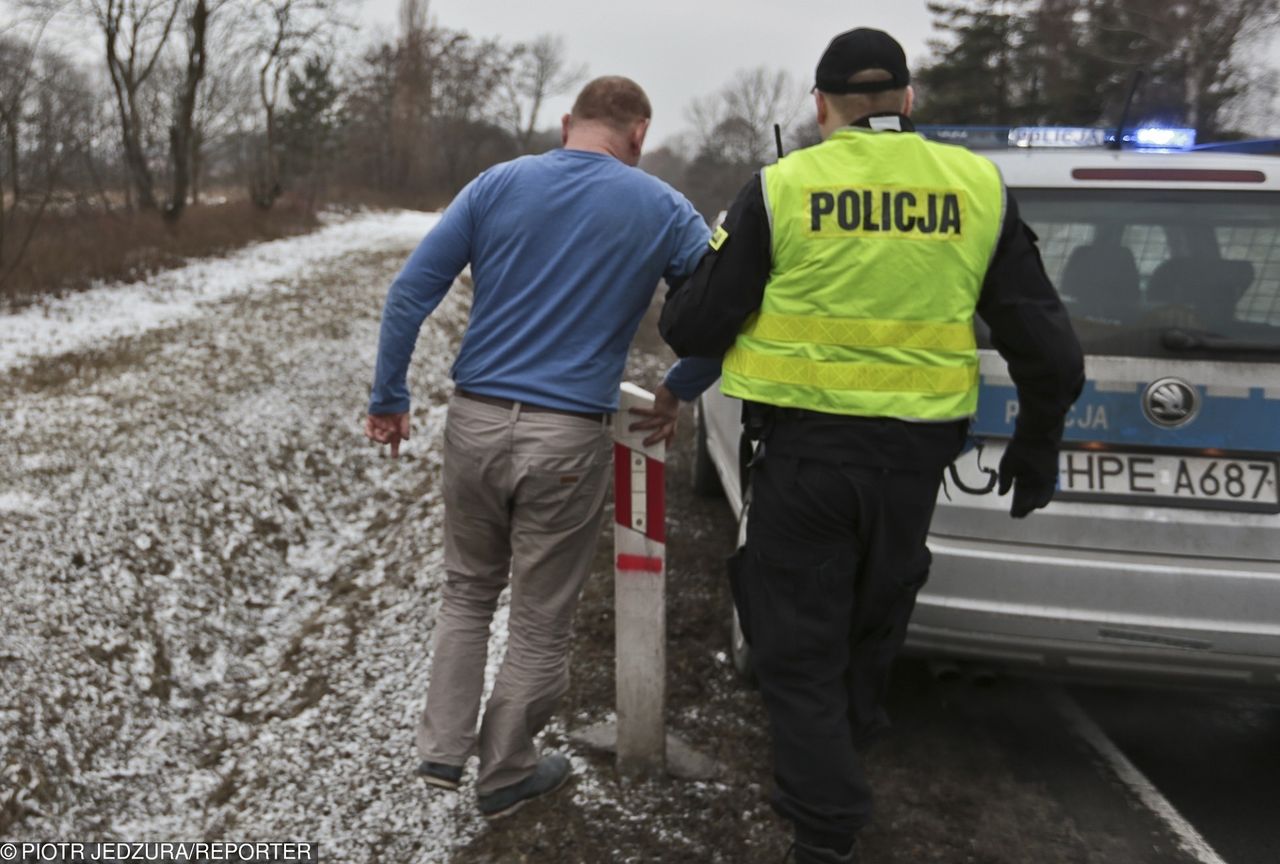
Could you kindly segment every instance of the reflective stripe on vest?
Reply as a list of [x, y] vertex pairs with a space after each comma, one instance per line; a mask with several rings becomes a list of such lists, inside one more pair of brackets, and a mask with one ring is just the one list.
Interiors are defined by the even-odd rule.
[[761, 313], [750, 329], [752, 336], [776, 341], [810, 343], [872, 348], [881, 347], [921, 348], [942, 351], [969, 351], [977, 347], [972, 325], [933, 322], [803, 317]]
[[828, 390], [851, 390], [888, 391], [915, 394], [966, 395], [978, 377], [976, 367], [932, 367], [897, 364], [876, 364], [852, 362], [817, 362], [806, 358], [770, 355], [740, 350], [724, 360], [723, 371], [779, 383], [800, 385]]
[[772, 227], [772, 271], [759, 313], [747, 322], [723, 364], [722, 389], [729, 395], [760, 402], [844, 414], [944, 421], [973, 414], [977, 404], [978, 367], [972, 317], [1003, 218], [1003, 187], [993, 163], [964, 149], [925, 141], [917, 135], [846, 128], [819, 145], [795, 152], [765, 170], [763, 184]]

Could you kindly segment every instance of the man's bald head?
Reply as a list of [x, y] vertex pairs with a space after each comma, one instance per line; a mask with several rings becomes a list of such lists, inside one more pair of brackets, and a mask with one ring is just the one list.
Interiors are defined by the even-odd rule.
[[597, 151], [607, 153], [634, 167], [638, 164], [652, 112], [650, 101], [642, 88], [632, 80], [622, 76], [604, 76], [589, 82], [579, 94], [570, 113], [562, 117], [562, 138], [566, 148]]
[[638, 123], [648, 121], [652, 115], [651, 104], [643, 89], [631, 79], [621, 76], [603, 76], [590, 81], [577, 96], [570, 115], [574, 122], [594, 122], [610, 126], [620, 132], [627, 132]]

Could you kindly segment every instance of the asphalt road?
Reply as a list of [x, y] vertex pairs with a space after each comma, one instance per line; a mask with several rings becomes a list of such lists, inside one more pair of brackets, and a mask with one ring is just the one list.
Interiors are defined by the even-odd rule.
[[1140, 770], [1197, 831], [1226, 864], [1277, 864], [1280, 854], [1280, 696], [1090, 687], [1071, 687], [1069, 693], [1125, 755]]
[[[1042, 783], [1048, 795], [1071, 814], [1096, 851], [1109, 844], [1137, 862], [1195, 861], [1199, 864], [1275, 864], [1280, 861], [1280, 826], [1276, 819], [1280, 795], [1280, 695], [1147, 688], [1116, 684], [1061, 684], [1052, 680], [1002, 674], [916, 658], [900, 663], [900, 674], [919, 677], [922, 669], [933, 669], [940, 701], [974, 727], [1000, 740], [1016, 775]], [[918, 688], [897, 683], [894, 689], [897, 716], [926, 707], [907, 695]]]

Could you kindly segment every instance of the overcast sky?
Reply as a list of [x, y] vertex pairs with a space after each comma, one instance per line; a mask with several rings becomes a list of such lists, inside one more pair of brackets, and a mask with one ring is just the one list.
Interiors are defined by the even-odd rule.
[[[717, 90], [731, 79], [733, 71], [760, 65], [785, 69], [801, 82], [810, 81], [819, 56], [832, 36], [853, 27], [870, 26], [890, 31], [902, 43], [913, 66], [924, 58], [931, 27], [924, 0], [873, 3], [844, 0], [689, 0], [647, 0], [625, 4], [583, 0], [430, 0], [430, 14], [440, 26], [464, 30], [479, 37], [499, 37], [508, 42], [523, 41], [542, 33], [562, 34], [571, 62], [587, 64], [589, 75], [620, 74], [633, 78], [647, 90], [655, 110], [648, 144], [656, 146], [685, 128], [684, 109], [691, 98]], [[396, 30], [399, 0], [364, 0], [366, 28], [370, 37], [379, 29], [388, 36]], [[562, 97], [546, 107], [538, 122], [541, 127], [552, 126], [571, 105], [572, 96]]]

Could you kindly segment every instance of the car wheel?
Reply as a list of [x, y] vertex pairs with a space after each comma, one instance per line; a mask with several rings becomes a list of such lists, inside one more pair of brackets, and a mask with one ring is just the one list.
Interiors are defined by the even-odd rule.
[[692, 488], [697, 495], [710, 498], [723, 496], [724, 491], [708, 448], [706, 422], [700, 401], [695, 401], [694, 410], [695, 434], [695, 450], [692, 469]]

